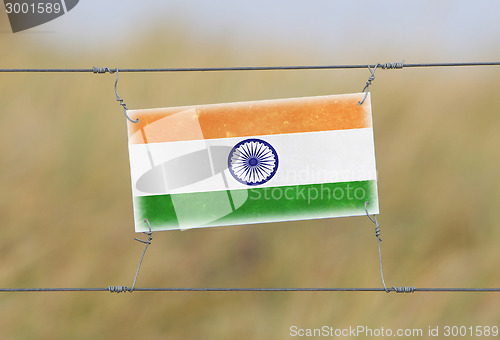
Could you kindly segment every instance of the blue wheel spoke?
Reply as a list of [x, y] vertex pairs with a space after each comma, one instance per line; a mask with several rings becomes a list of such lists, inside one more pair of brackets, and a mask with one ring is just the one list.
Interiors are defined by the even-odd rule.
[[265, 146], [264, 145], [259, 143], [259, 147], [256, 151], [254, 155], [255, 158], [259, 158], [262, 151], [265, 150]]
[[261, 157], [261, 155], [269, 151], [269, 149], [267, 147], [263, 146], [262, 146], [261, 150], [260, 148], [257, 154], [256, 155], [257, 159], [259, 157]]
[[275, 163], [275, 160], [273, 159], [269, 159], [271, 160], [260, 160], [260, 162], [258, 163], [265, 164], [271, 164]]
[[249, 157], [253, 157], [254, 153], [254, 142], [253, 144], [252, 142], [248, 144], [248, 151]]
[[250, 157], [247, 150], [243, 147], [245, 146], [242, 146], [240, 152], [241, 153], [242, 153], [244, 159], [246, 159]]
[[274, 155], [270, 154], [272, 155], [268, 155], [260, 158], [261, 160], [270, 159], [275, 159]]
[[272, 171], [273, 168], [268, 166], [263, 165], [263, 166], [260, 167], [263, 168], [267, 170], [269, 170], [269, 172], [273, 172]]
[[264, 173], [263, 171], [264, 170], [260, 168], [256, 168], [256, 171], [264, 178], [265, 178], [269, 175], [268, 173]]

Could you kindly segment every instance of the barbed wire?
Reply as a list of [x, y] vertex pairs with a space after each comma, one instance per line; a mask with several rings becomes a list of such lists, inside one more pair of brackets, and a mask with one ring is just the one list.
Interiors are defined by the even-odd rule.
[[[370, 217], [366, 211], [368, 216], [376, 226], [376, 234], [378, 241], [380, 268], [383, 288], [230, 288], [177, 288], [173, 287], [161, 288], [141, 288], [135, 287], [138, 273], [147, 248], [151, 241], [151, 228], [149, 232], [147, 241], [137, 240], [146, 244], [131, 288], [124, 286], [109, 286], [105, 288], [0, 288], [0, 293], [29, 292], [110, 292], [115, 293], [130, 292], [249, 292], [382, 292], [411, 293], [420, 292], [424, 293], [437, 292], [451, 292], [455, 293], [476, 292], [500, 292], [500, 288], [417, 288], [413, 286], [409, 287], [395, 287], [387, 288], [383, 277], [380, 247], [380, 233], [378, 222]], [[371, 78], [374, 78], [374, 72], [376, 68], [387, 69], [418, 68], [429, 67], [457, 67], [480, 66], [500, 66], [500, 62], [467, 62], [425, 63], [404, 63], [404, 61], [393, 63], [361, 64], [349, 65], [313, 65], [291, 66], [209, 67], [157, 68], [124, 68], [94, 67], [89, 69], [85, 68], [26, 68], [0, 69], [1, 73], [92, 73], [97, 74], [125, 72], [206, 72], [229, 71], [260, 71], [283, 70], [322, 70], [345, 69], [369, 69], [372, 73]], [[367, 90], [373, 79], [369, 79], [363, 91]], [[116, 93], [118, 101], [120, 96]], [[115, 90], [118, 77], [115, 84]]]
[[[193, 288], [177, 288], [173, 287], [161, 288], [144, 288], [134, 287], [133, 292], [222, 292], [382, 292], [386, 292], [386, 288]], [[0, 288], [0, 292], [113, 292], [117, 293], [126, 292], [132, 292], [127, 287], [121, 286], [111, 286], [106, 288]], [[398, 287], [407, 289], [393, 290], [397, 293], [412, 293], [419, 292], [423, 293], [438, 292], [460, 292], [464, 293], [469, 292], [500, 292], [500, 288], [428, 288], [406, 287]]]
[[345, 69], [362, 69], [378, 67], [384, 69], [418, 68], [429, 67], [456, 67], [479, 66], [500, 66], [500, 62], [454, 62], [432, 63], [410, 63], [398, 62], [396, 63], [357, 64], [331, 65], [308, 65], [286, 66], [245, 66], [223, 67], [190, 67], [168, 68], [120, 68], [112, 67], [74, 68], [6, 68], [0, 69], [0, 72], [42, 73], [46, 72], [69, 73], [112, 73], [116, 71], [122, 72], [206, 72], [229, 71], [260, 71], [283, 70], [312, 70]]

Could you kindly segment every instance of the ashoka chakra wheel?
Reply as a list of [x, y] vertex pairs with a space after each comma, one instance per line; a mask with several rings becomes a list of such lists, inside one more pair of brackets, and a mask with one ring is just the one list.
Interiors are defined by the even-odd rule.
[[238, 182], [248, 185], [257, 185], [262, 184], [270, 180], [274, 175], [278, 167], [278, 156], [275, 149], [267, 142], [259, 139], [246, 139], [235, 145], [229, 154], [228, 159], [228, 167], [230, 172]]

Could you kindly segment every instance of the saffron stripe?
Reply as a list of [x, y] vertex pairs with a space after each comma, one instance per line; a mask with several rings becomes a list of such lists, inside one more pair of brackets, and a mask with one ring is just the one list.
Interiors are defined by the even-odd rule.
[[351, 94], [246, 102], [178, 107], [158, 109], [130, 110], [126, 113], [133, 119], [139, 119], [138, 123], [128, 122], [129, 144], [140, 144], [238, 137], [309, 132], [320, 131], [368, 128], [372, 126], [371, 117], [370, 95], [362, 106], [357, 104], [365, 94]]

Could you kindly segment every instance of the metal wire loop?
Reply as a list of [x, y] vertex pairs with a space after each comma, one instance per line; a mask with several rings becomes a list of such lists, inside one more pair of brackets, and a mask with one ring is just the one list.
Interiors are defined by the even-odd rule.
[[134, 238], [135, 240], [145, 244], [145, 248], [144, 249], [139, 263], [137, 268], [132, 287], [132, 288], [128, 291], [133, 292], [135, 287], [140, 268], [146, 252], [148, 247], [151, 243], [152, 239], [152, 231], [150, 223], [148, 219], [144, 219], [144, 222], [147, 223], [149, 231], [147, 232], [143, 232], [146, 236], [147, 234], [147, 239], [146, 241], [138, 239], [139, 238]]
[[375, 72], [377, 68], [388, 69], [402, 69], [404, 66], [404, 59], [402, 62], [388, 63], [382, 63], [384, 64], [379, 63], [375, 65], [374, 64], [373, 70], [369, 64], [368, 68], [371, 74], [370, 75], [362, 91], [363, 93], [364, 91], [364, 96], [362, 101], [358, 102], [358, 105], [362, 105], [365, 101], [367, 97], [369, 88], [375, 78]]
[[116, 73], [116, 77], [115, 84], [114, 86], [116, 99], [123, 108], [125, 117], [130, 121], [134, 123], [138, 123], [140, 119], [133, 120], [128, 116], [127, 111], [128, 109], [124, 101], [119, 95], [117, 91], [117, 85], [119, 78], [119, 69], [117, 68], [101, 67], [96, 67], [94, 66], [91, 71], [95, 74], [103, 74], [108, 73], [112, 74]]
[[128, 109], [124, 101], [119, 95], [117, 91], [117, 85], [119, 78], [119, 71], [117, 67], [113, 72], [112, 72], [108, 69], [109, 72], [112, 73], [116, 72], [116, 74], [115, 87], [114, 85], [115, 91], [116, 99], [123, 108], [124, 112], [124, 114], [128, 120], [134, 123], [138, 123], [139, 121], [139, 119], [133, 120], [128, 116], [127, 111]]
[[385, 292], [389, 294], [392, 290], [397, 293], [411, 293], [415, 292], [416, 287], [397, 287], [387, 288], [384, 279], [382, 261], [381, 248], [380, 244], [382, 240], [380, 236], [381, 232], [380, 228], [380, 224], [378, 222], [375, 213], [371, 217], [367, 208], [370, 203], [369, 201], [365, 201], [364, 207], [366, 214], [371, 222], [375, 224], [375, 235], [377, 238], [379, 261], [381, 279]]
[[380, 237], [381, 232], [380, 228], [380, 224], [379, 224], [375, 215], [373, 215], [373, 219], [369, 214], [367, 208], [368, 205], [370, 204], [369, 201], [366, 201], [364, 205], [364, 208], [366, 213], [368, 217], [375, 225], [375, 235], [379, 241], [383, 241], [382, 240]]
[[148, 232], [144, 232], [144, 234], [148, 236], [146, 241], [136, 238], [134, 238], [135, 240], [145, 244], [145, 246], [135, 274], [134, 280], [131, 289], [126, 286], [110, 286], [106, 289], [110, 292], [115, 293], [129, 292], [131, 293], [134, 291], [139, 272], [141, 266], [147, 249], [150, 244], [151, 244], [152, 238], [152, 233], [151, 226], [148, 220], [149, 219], [144, 219], [144, 222], [148, 224], [148, 228], [149, 230]]
[[373, 222], [375, 225], [375, 235], [377, 238], [378, 249], [379, 259], [380, 274], [382, 283], [385, 291], [389, 294], [390, 291], [386, 286], [383, 273], [382, 260], [380, 242], [382, 241], [380, 237], [381, 232], [380, 230], [380, 226], [377, 220], [375, 215], [373, 215], [373, 219], [369, 214], [367, 208], [367, 207], [370, 203], [371, 202], [367, 201], [364, 203], [364, 207], [366, 214], [372, 223]]
[[147, 218], [143, 220], [145, 221], [143, 222], [147, 223], [149, 231], [147, 232], [142, 232], [149, 237], [148, 238], [146, 241], [136, 238], [134, 238], [135, 240], [149, 245], [150, 243], [151, 245], [152, 235], [151, 237], [152, 233], [151, 226], [149, 221]]
[[365, 94], [362, 101], [358, 102], [358, 105], [362, 105], [365, 101], [367, 97], [368, 93], [368, 89], [372, 82], [375, 78], [375, 72], [377, 68], [380, 64], [376, 64], [373, 69], [369, 66], [368, 67], [369, 70], [371, 74], [368, 79], [362, 91], [362, 92], [366, 93]]

